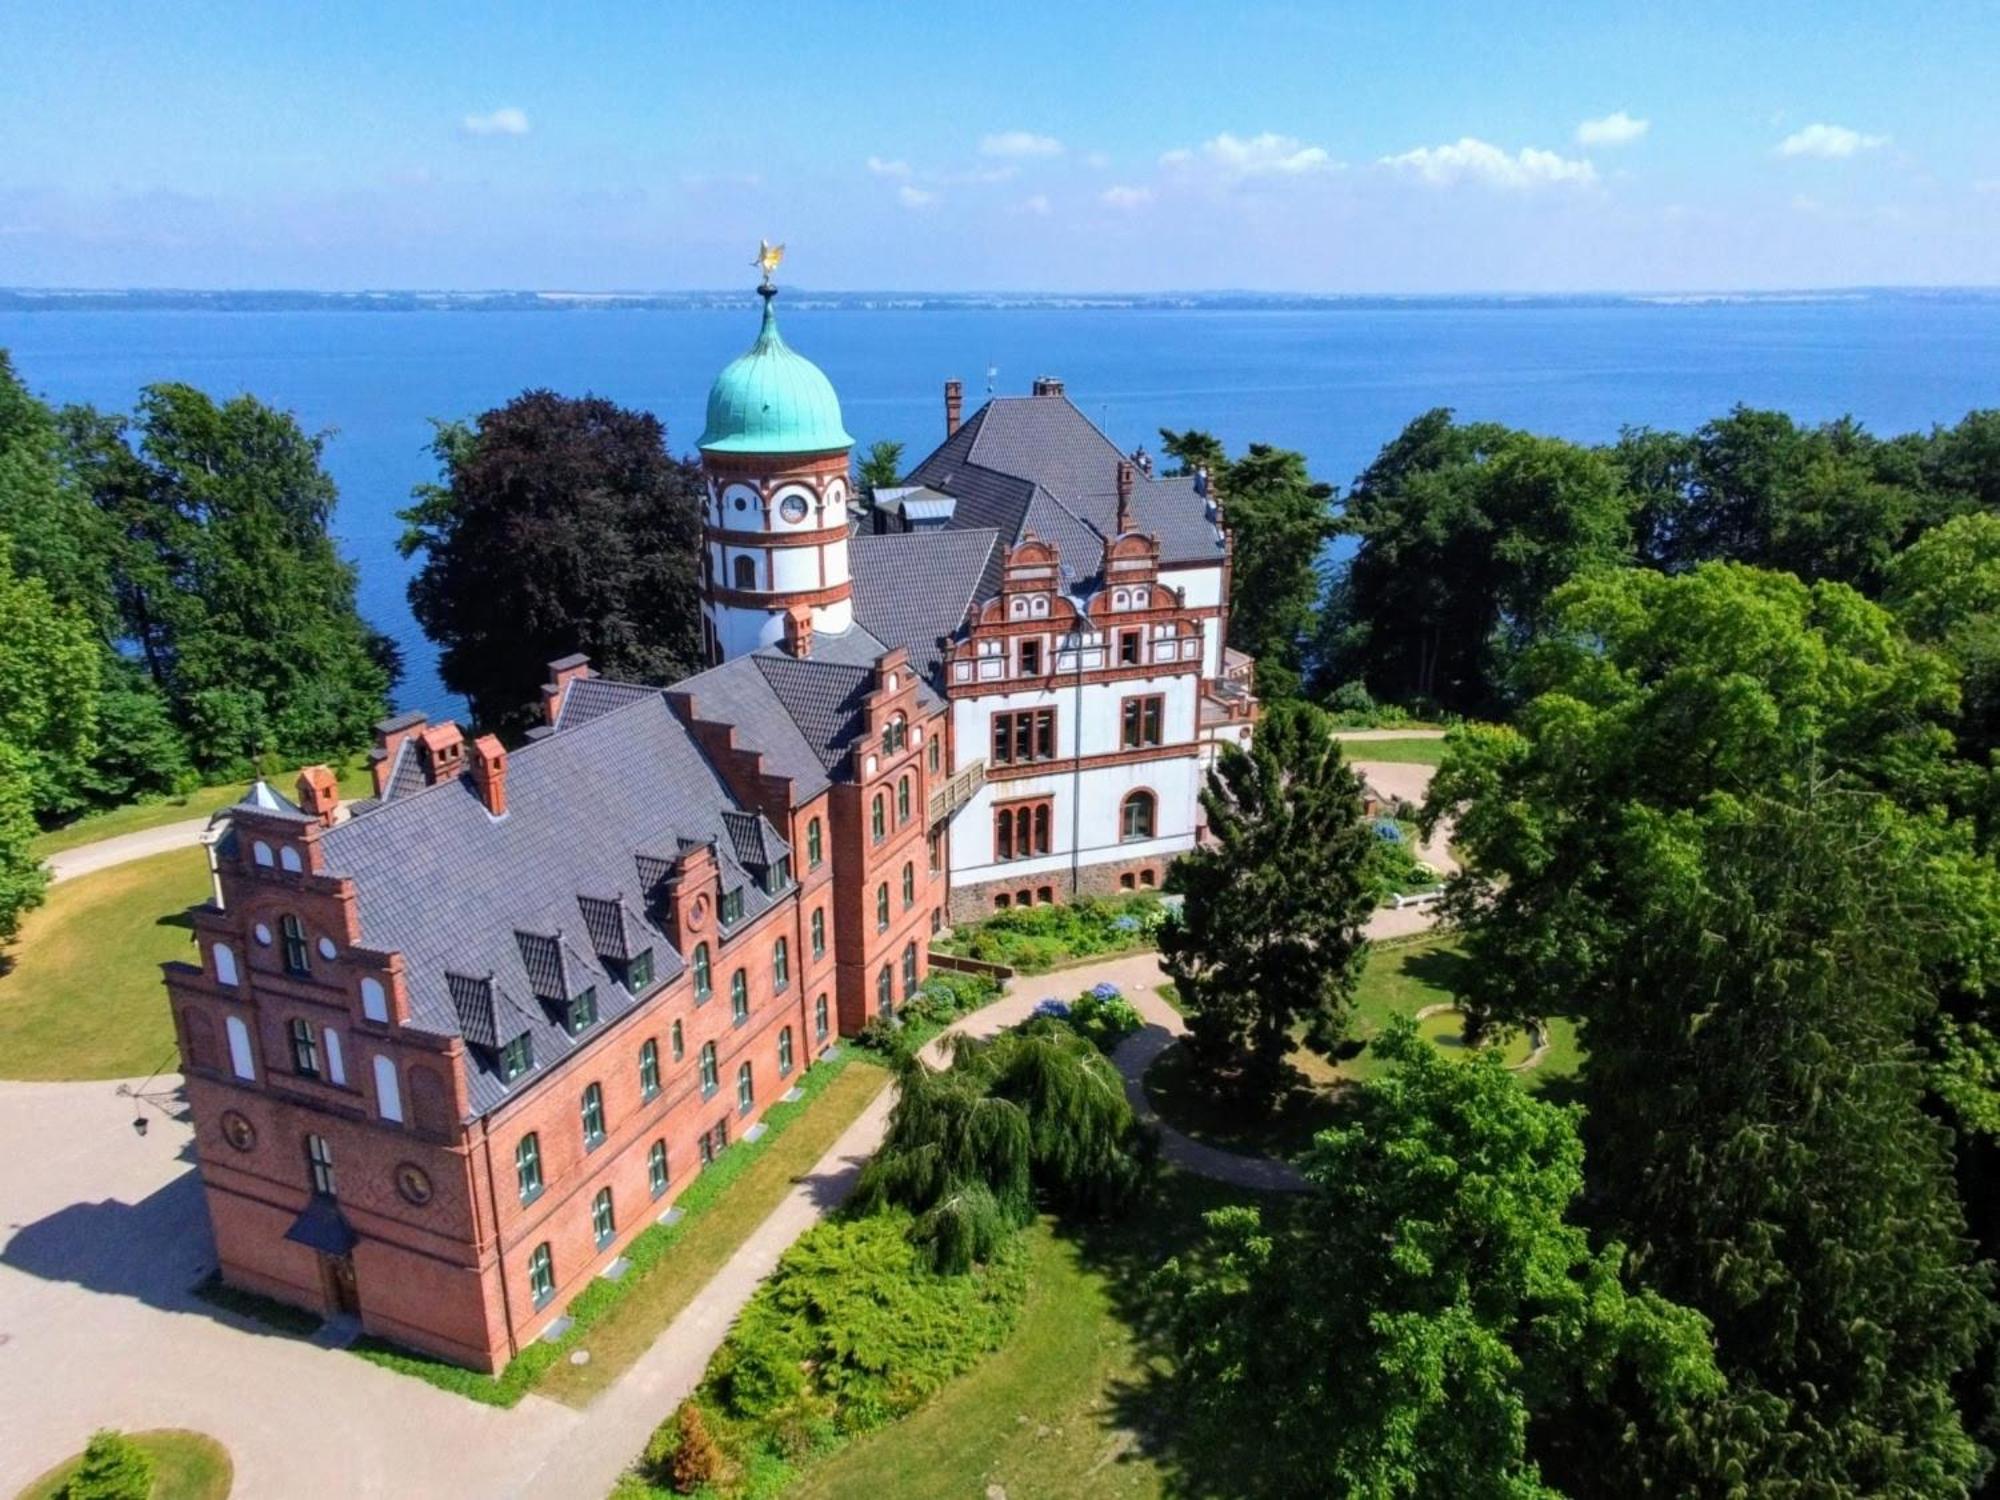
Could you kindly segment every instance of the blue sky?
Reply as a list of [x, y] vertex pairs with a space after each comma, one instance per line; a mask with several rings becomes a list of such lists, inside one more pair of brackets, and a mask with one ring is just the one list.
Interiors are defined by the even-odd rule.
[[365, 288], [697, 288], [740, 284], [759, 235], [788, 242], [787, 280], [804, 287], [929, 290], [1252, 289], [1345, 292], [1755, 288], [2000, 282], [2000, 110], [1993, 106], [2000, 9], [1992, 0], [1722, 4], [1092, 4], [709, 4], [127, 5], [10, 0], [0, 18], [0, 285]]

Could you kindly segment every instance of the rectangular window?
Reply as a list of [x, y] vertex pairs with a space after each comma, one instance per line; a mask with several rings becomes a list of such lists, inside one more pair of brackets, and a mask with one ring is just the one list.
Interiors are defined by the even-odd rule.
[[996, 764], [1022, 764], [1055, 759], [1055, 713], [1051, 707], [998, 713], [993, 717], [992, 758]]
[[1121, 742], [1124, 748], [1136, 748], [1158, 746], [1163, 742], [1163, 695], [1148, 695], [1123, 699], [1122, 707]]
[[572, 1036], [578, 1035], [597, 1020], [597, 1007], [594, 986], [582, 990], [569, 1002], [567, 1028]]
[[630, 960], [627, 971], [627, 988], [635, 994], [639, 993], [651, 984], [653, 975], [653, 957], [651, 949], [647, 949]]
[[334, 1197], [336, 1193], [332, 1150], [328, 1142], [319, 1134], [308, 1134], [307, 1139], [307, 1153], [314, 1191], [327, 1197]]
[[649, 1149], [648, 1158], [649, 1187], [653, 1197], [657, 1198], [665, 1193], [669, 1185], [669, 1177], [665, 1141], [655, 1141]]
[[1037, 639], [1022, 639], [1019, 644], [1019, 671], [1022, 676], [1039, 676], [1041, 672], [1041, 641]]
[[555, 1290], [551, 1247], [545, 1242], [536, 1247], [532, 1253], [529, 1265], [529, 1282], [532, 1299], [537, 1308], [543, 1306], [553, 1297]]
[[994, 859], [999, 862], [1028, 858], [1051, 853], [1052, 800], [1044, 797], [1001, 804], [994, 809]]
[[649, 1039], [641, 1046], [639, 1062], [639, 1073], [643, 1098], [649, 1100], [653, 1098], [660, 1092], [659, 1063], [657, 1040]]
[[516, 1156], [517, 1182], [520, 1201], [525, 1205], [539, 1195], [543, 1188], [538, 1135], [531, 1133], [524, 1137], [517, 1146]]
[[1137, 630], [1120, 631], [1118, 650], [1120, 665], [1139, 665], [1141, 660], [1141, 634]]
[[594, 1149], [603, 1143], [606, 1134], [601, 1086], [596, 1083], [589, 1084], [583, 1093], [580, 1112], [583, 1139], [587, 1149]]
[[530, 1070], [533, 1065], [531, 1034], [524, 1033], [505, 1044], [500, 1055], [500, 1070], [504, 1081], [510, 1082]]
[[739, 888], [722, 894], [720, 906], [720, 921], [725, 925], [731, 925], [741, 920], [743, 913], [743, 893]]

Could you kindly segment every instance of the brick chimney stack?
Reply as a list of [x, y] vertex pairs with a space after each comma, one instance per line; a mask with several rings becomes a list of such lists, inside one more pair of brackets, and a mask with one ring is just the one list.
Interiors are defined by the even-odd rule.
[[1131, 508], [1135, 475], [1133, 462], [1121, 459], [1117, 467], [1116, 481], [1117, 485], [1117, 532], [1122, 535], [1134, 530]]
[[457, 776], [463, 767], [464, 734], [455, 721], [447, 720], [442, 723], [422, 731], [418, 738], [422, 753], [426, 784], [434, 785]]
[[298, 800], [302, 811], [315, 818], [324, 826], [331, 826], [339, 820], [339, 791], [337, 777], [327, 765], [314, 765], [302, 768], [297, 779]]
[[797, 659], [804, 660], [810, 658], [813, 638], [810, 607], [802, 604], [793, 604], [787, 608], [783, 624], [783, 644], [787, 652]]
[[1064, 383], [1061, 378], [1043, 375], [1035, 378], [1032, 385], [1032, 394], [1037, 397], [1048, 396], [1061, 397], [1064, 393]]
[[507, 755], [500, 741], [492, 733], [478, 737], [472, 748], [471, 767], [472, 777], [480, 798], [490, 815], [497, 818], [507, 813], [506, 781], [507, 769]]
[[944, 398], [946, 434], [948, 439], [955, 434], [960, 426], [963, 400], [963, 382], [955, 378], [944, 382]]

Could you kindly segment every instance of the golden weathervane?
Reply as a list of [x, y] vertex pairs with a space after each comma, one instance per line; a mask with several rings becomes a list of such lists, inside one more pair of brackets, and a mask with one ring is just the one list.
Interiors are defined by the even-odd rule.
[[785, 248], [783, 244], [773, 244], [766, 240], [760, 239], [760, 249], [753, 263], [762, 270], [762, 287], [769, 288], [773, 286], [773, 275], [782, 261]]

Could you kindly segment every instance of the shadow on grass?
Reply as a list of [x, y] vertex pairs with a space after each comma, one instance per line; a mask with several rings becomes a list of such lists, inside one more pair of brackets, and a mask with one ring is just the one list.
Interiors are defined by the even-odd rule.
[[1460, 997], [1466, 994], [1470, 986], [1472, 962], [1466, 954], [1455, 948], [1438, 946], [1425, 948], [1409, 953], [1403, 960], [1404, 969], [1411, 977]]
[[1338, 1089], [1313, 1082], [1288, 1065], [1288, 1082], [1270, 1106], [1212, 1091], [1199, 1073], [1187, 1044], [1178, 1042], [1166, 1048], [1145, 1074], [1145, 1090], [1162, 1121], [1196, 1140], [1235, 1152], [1294, 1160], [1309, 1146], [1316, 1135], [1339, 1119]]
[[193, 928], [191, 917], [187, 910], [176, 910], [158, 917], [155, 926], [164, 927], [181, 928], [191, 932]]

